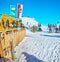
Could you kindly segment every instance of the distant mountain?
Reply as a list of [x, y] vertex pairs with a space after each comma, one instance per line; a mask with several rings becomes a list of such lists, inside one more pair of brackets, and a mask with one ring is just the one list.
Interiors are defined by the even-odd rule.
[[36, 25], [37, 27], [38, 23], [34, 18], [28, 17], [22, 17], [22, 21], [25, 26], [28, 27], [30, 26], [31, 27], [34, 25]]
[[[28, 27], [28, 28], [33, 26], [34, 25], [38, 26], [38, 22], [34, 19], [36, 18], [26, 17], [22, 17], [22, 21], [25, 26]], [[45, 26], [41, 24], [41, 27], [43, 31], [46, 31], [47, 30], [47, 26]]]

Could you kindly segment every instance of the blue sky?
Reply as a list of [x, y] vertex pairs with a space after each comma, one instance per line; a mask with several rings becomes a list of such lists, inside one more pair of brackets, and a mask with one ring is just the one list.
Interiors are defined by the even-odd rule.
[[10, 5], [14, 5], [17, 6], [17, 3], [23, 4], [23, 16], [28, 16], [33, 17], [39, 22], [45, 25], [49, 24], [47, 23], [52, 23], [52, 24], [57, 22], [58, 20], [60, 23], [60, 0], [0, 0], [0, 14], [6, 13], [4, 14], [10, 14]]

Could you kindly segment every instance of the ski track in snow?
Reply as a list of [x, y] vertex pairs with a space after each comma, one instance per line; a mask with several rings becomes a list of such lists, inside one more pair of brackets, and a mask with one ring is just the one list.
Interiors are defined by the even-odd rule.
[[[31, 60], [27, 61], [26, 59], [27, 55], [26, 57], [23, 53], [22, 55], [22, 52], [28, 53], [26, 54], [32, 55], [41, 60], [43, 60], [40, 62], [44, 61], [45, 62], [60, 62], [60, 38], [51, 37], [41, 36], [40, 37], [41, 33], [37, 33], [39, 32], [35, 33], [28, 33], [30, 34], [27, 33], [25, 38], [24, 39], [16, 48], [17, 52], [16, 53], [17, 57], [17, 61], [20, 62], [28, 62]], [[32, 62], [34, 61], [35, 62], [34, 59], [30, 58], [32, 59]], [[36, 61], [39, 62], [41, 61]], [[44, 34], [43, 32], [42, 34]], [[51, 35], [50, 33], [49, 35]], [[37, 36], [37, 34], [38, 34], [38, 35]]]

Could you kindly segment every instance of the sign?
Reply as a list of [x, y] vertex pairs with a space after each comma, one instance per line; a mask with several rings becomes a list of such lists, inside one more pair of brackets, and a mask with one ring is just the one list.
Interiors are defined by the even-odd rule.
[[15, 6], [11, 5], [10, 4], [10, 8], [11, 14], [15, 16], [16, 12], [16, 10]]

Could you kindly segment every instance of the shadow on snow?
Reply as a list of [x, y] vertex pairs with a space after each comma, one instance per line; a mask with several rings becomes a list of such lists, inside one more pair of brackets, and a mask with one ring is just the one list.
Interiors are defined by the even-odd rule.
[[25, 55], [23, 56], [26, 56], [26, 58], [25, 58], [27, 62], [45, 62], [41, 60], [36, 57], [25, 52], [21, 53]]
[[60, 38], [60, 36], [58, 35], [42, 35], [40, 36], [44, 36], [51, 37]]

